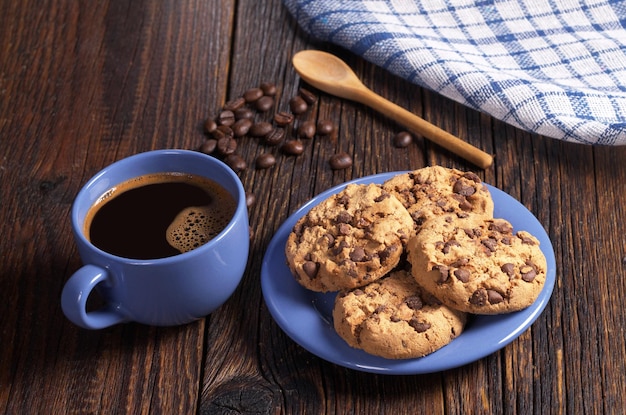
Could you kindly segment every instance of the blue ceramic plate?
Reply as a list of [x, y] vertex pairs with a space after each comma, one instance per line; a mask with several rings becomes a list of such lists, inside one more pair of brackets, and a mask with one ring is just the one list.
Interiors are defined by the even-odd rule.
[[[261, 277], [262, 289], [265, 301], [271, 314], [279, 326], [299, 345], [323, 359], [348, 368], [368, 372], [386, 374], [419, 374], [437, 372], [461, 366], [482, 358], [502, 348], [514, 340], [534, 322], [547, 305], [554, 287], [556, 270], [554, 252], [549, 238], [541, 224], [523, 205], [506, 193], [489, 185], [495, 207], [494, 217], [508, 219], [516, 230], [526, 230], [539, 239], [541, 248], [547, 259], [547, 276], [545, 285], [537, 300], [529, 307], [519, 312], [490, 316], [472, 316], [468, 322], [465, 331], [448, 345], [422, 358], [395, 360], [375, 356], [349, 346], [335, 332], [332, 322], [332, 311], [335, 293], [317, 293], [306, 289], [298, 284], [287, 266], [284, 251], [287, 238], [296, 222], [314, 206], [345, 187], [346, 183], [323, 192], [304, 205], [283, 223], [269, 245], [262, 264]], [[393, 172], [364, 177], [347, 183], [381, 183], [402, 172]]]

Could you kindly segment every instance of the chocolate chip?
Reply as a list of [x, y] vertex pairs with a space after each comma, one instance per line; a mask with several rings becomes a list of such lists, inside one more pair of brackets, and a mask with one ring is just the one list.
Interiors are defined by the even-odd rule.
[[351, 228], [348, 224], [344, 223], [340, 223], [338, 227], [338, 233], [341, 235], [347, 236], [348, 235], [351, 233]]
[[536, 275], [537, 275], [536, 270], [533, 265], [527, 264], [520, 268], [520, 271], [522, 279], [523, 280], [527, 282], [531, 282], [535, 279]]
[[514, 264], [510, 263], [505, 263], [500, 267], [502, 272], [503, 272], [510, 278], [512, 278], [514, 276], [515, 268]]
[[469, 281], [470, 277], [470, 273], [468, 270], [464, 269], [460, 268], [462, 269], [456, 269], [453, 273], [457, 279], [463, 283], [467, 283]]
[[487, 302], [488, 298], [488, 293], [486, 292], [488, 291], [483, 288], [479, 288], [473, 293], [469, 300], [470, 303], [474, 305], [480, 306], [484, 306]]
[[378, 252], [378, 255], [380, 259], [381, 263], [385, 263], [387, 260], [398, 248], [396, 245], [391, 245]]
[[465, 172], [463, 175], [464, 178], [471, 180], [477, 183], [480, 183], [481, 181], [480, 177], [474, 173], [472, 172]]
[[487, 248], [490, 252], [495, 252], [497, 247], [497, 242], [495, 239], [491, 238], [489, 238], [481, 240], [481, 244]]
[[437, 283], [441, 284], [446, 282], [448, 280], [449, 276], [449, 268], [443, 265], [437, 265], [432, 268], [433, 271], [438, 271], [439, 275], [439, 280], [438, 278]]
[[421, 322], [414, 318], [413, 318], [409, 321], [409, 325], [417, 332], [422, 333], [428, 330], [431, 326], [430, 324], [425, 322]]
[[532, 237], [525, 233], [520, 232], [520, 233], [517, 234], [518, 238], [520, 238], [523, 244], [525, 244], [533, 246], [537, 243], [535, 241]]
[[496, 304], [500, 303], [504, 301], [504, 297], [498, 292], [494, 290], [487, 290], [487, 298], [490, 304]]
[[507, 222], [501, 221], [492, 221], [494, 222], [490, 223], [488, 229], [494, 231], [496, 231], [502, 233], [507, 233], [511, 232], [512, 228], [511, 227]]
[[378, 203], [383, 201], [391, 197], [391, 194], [387, 193], [388, 192], [383, 192], [383, 193], [374, 199], [374, 201]]
[[316, 277], [319, 269], [319, 264], [315, 262], [311, 261], [307, 261], [303, 264], [302, 268], [305, 273], [308, 277], [312, 279]]
[[420, 297], [418, 296], [411, 296], [406, 298], [405, 302], [410, 309], [415, 310], [419, 310], [423, 308], [423, 303]]
[[467, 197], [473, 195], [476, 191], [476, 190], [473, 186], [467, 185], [460, 180], [457, 180], [453, 186], [453, 192]]
[[459, 242], [455, 240], [450, 240], [445, 243], [443, 247], [442, 252], [445, 254], [449, 253], [451, 247], [459, 247], [461, 246]]
[[340, 211], [342, 212], [339, 212], [336, 218], [336, 221], [339, 223], [350, 223], [352, 220], [353, 219], [351, 214], [349, 212], [345, 211]]
[[368, 256], [363, 248], [359, 246], [358, 246], [354, 248], [350, 254], [350, 259], [355, 262], [364, 262], [368, 260]]

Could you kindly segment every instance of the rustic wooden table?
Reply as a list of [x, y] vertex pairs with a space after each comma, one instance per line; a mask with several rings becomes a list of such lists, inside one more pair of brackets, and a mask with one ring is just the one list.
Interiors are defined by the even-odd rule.
[[[0, 1], [0, 294], [0, 414], [127, 413], [357, 413], [361, 414], [466, 413], [621, 413], [626, 406], [626, 310], [626, 148], [588, 147], [531, 135], [399, 79], [338, 48], [314, 42], [301, 31], [278, 0], [175, 1]], [[549, 233], [556, 254], [557, 282], [550, 303], [534, 324], [510, 345], [476, 362], [444, 372], [422, 375], [386, 376], [347, 369], [319, 358], [292, 341], [272, 319], [262, 296], [260, 278], [263, 255], [278, 226], [302, 204], [325, 189], [351, 179], [380, 172], [414, 169], [434, 164], [476, 171], [485, 181], [511, 194], [533, 213]], [[239, 150], [250, 166], [239, 174], [246, 189], [258, 197], [249, 214], [254, 234], [246, 275], [234, 296], [209, 317], [181, 327], [159, 328], [130, 324], [89, 332], [72, 325], [61, 313], [60, 294], [66, 279], [81, 266], [68, 223], [72, 199], [89, 177], [109, 163], [137, 152], [165, 148], [197, 149], [204, 141], [203, 120], [216, 114], [225, 102], [266, 80], [277, 84], [276, 110], [285, 109], [302, 84], [289, 61], [296, 51], [313, 48], [330, 51], [344, 58], [372, 90], [497, 157], [494, 166], [483, 171], [419, 137], [406, 149], [393, 148], [390, 140], [402, 127], [366, 108], [313, 90], [320, 98], [303, 118], [332, 120], [341, 128], [336, 139], [316, 138], [308, 142], [303, 156], [279, 156], [276, 166], [266, 170], [254, 169], [254, 158], [268, 149], [253, 139], [242, 139]], [[355, 161], [351, 169], [332, 171], [327, 159], [337, 151], [348, 151]]]

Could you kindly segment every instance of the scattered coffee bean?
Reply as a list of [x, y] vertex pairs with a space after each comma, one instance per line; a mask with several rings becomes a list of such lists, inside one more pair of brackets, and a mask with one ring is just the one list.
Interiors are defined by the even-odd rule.
[[279, 126], [285, 126], [290, 124], [293, 122], [294, 118], [293, 114], [286, 112], [277, 112], [274, 116], [274, 122]]
[[230, 126], [222, 125], [218, 125], [218, 126], [215, 132], [213, 133], [222, 133], [224, 137], [226, 137], [230, 138], [234, 137], [234, 133], [232, 129]]
[[345, 169], [351, 167], [353, 162], [351, 157], [348, 153], [344, 152], [340, 152], [332, 156], [329, 161], [330, 165], [333, 170], [338, 170]]
[[291, 112], [297, 115], [302, 114], [307, 111], [308, 107], [308, 105], [302, 97], [299, 96], [295, 96], [297, 97], [293, 97], [289, 102], [289, 105]]
[[218, 115], [217, 122], [219, 125], [230, 126], [234, 124], [235, 120], [235, 116], [233, 112], [233, 111], [228, 110], [224, 110]]
[[236, 172], [244, 171], [247, 167], [247, 163], [239, 154], [233, 153], [227, 156], [224, 160], [224, 162]]
[[235, 111], [239, 109], [245, 105], [245, 100], [243, 97], [239, 97], [227, 102], [226, 103], [223, 108], [223, 110]]
[[262, 90], [259, 88], [250, 88], [244, 93], [243, 97], [245, 101], [249, 103], [254, 102], [260, 98], [264, 95]]
[[317, 134], [319, 135], [326, 136], [331, 134], [334, 130], [334, 125], [331, 121], [327, 120], [319, 120], [317, 124]]
[[276, 162], [276, 160], [273, 154], [269, 153], [263, 153], [256, 158], [256, 167], [259, 169], [266, 169], [273, 166]]
[[237, 120], [242, 119], [254, 119], [255, 115], [255, 112], [251, 109], [246, 107], [242, 107], [234, 111], [235, 117]]
[[263, 96], [256, 101], [255, 102], [255, 107], [258, 111], [262, 112], [266, 112], [273, 108], [274, 104], [274, 98], [270, 96]]
[[279, 144], [283, 141], [285, 134], [285, 130], [282, 128], [274, 128], [274, 129], [264, 136], [264, 143], [267, 145], [271, 146], [275, 146]]
[[404, 148], [410, 145], [413, 139], [411, 133], [404, 131], [403, 131], [396, 134], [393, 139], [393, 145], [398, 148]]
[[217, 142], [217, 151], [222, 155], [231, 155], [236, 151], [237, 147], [237, 141], [230, 137], [222, 137]]
[[315, 136], [316, 130], [315, 123], [312, 121], [307, 121], [309, 120], [302, 122], [299, 126], [297, 130], [297, 133], [298, 137], [309, 139], [313, 138]]
[[281, 147], [283, 152], [290, 155], [299, 155], [303, 153], [304, 151], [304, 144], [299, 140], [292, 140], [288, 141]]
[[263, 121], [255, 123], [250, 127], [249, 132], [249, 134], [254, 137], [263, 137], [270, 133], [273, 129], [274, 128], [271, 123]]
[[299, 94], [302, 98], [308, 105], [312, 105], [317, 102], [317, 96], [312, 92], [304, 88], [300, 88], [299, 90]]
[[270, 82], [261, 83], [260, 88], [263, 91], [264, 95], [274, 97], [277, 93], [277, 88], [275, 84]]
[[210, 118], [205, 121], [203, 126], [205, 133], [210, 134], [214, 132], [217, 127], [217, 124], [214, 119]]
[[253, 125], [253, 121], [249, 119], [245, 118], [236, 121], [232, 126], [232, 130], [235, 137], [242, 137], [246, 135], [249, 131], [252, 125]]
[[246, 192], [245, 197], [246, 195], [246, 205], [248, 208], [252, 206], [256, 203], [256, 198], [255, 194], [250, 192]]
[[207, 139], [201, 146], [199, 150], [201, 152], [207, 154], [211, 154], [215, 152], [217, 145], [217, 140], [213, 139]]

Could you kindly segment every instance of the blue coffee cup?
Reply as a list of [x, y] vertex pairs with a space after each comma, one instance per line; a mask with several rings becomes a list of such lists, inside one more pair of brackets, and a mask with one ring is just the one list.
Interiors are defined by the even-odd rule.
[[[72, 207], [71, 218], [72, 227], [79, 254], [84, 265], [69, 278], [63, 289], [61, 301], [63, 311], [69, 320], [81, 327], [89, 329], [100, 329], [120, 323], [133, 322], [157, 326], [168, 326], [185, 324], [208, 315], [224, 303], [234, 292], [242, 279], [247, 263], [249, 248], [249, 225], [245, 192], [241, 182], [232, 169], [218, 159], [199, 152], [184, 150], [156, 150], [135, 155], [111, 164], [91, 178], [79, 192]], [[101, 250], [90, 242], [83, 231], [87, 213], [102, 195], [121, 183], [143, 175], [163, 172], [191, 174], [209, 178], [220, 185], [234, 197], [236, 204], [235, 213], [226, 227], [215, 237], [193, 250], [164, 258], [144, 260], [120, 257]], [[105, 303], [102, 307], [94, 310], [88, 309], [87, 300], [94, 289]]]

